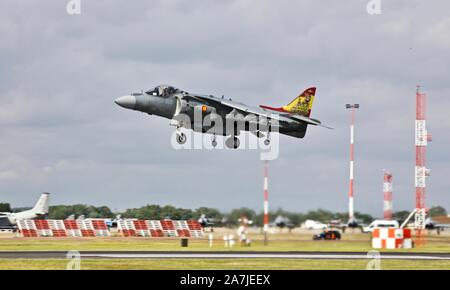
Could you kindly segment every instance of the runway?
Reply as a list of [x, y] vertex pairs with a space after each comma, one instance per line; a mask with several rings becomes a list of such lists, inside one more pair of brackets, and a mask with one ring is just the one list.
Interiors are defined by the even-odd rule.
[[361, 252], [266, 252], [236, 251], [232, 252], [218, 251], [204, 252], [196, 251], [125, 251], [83, 251], [79, 252], [53, 251], [0, 251], [0, 259], [63, 259], [72, 258], [79, 255], [80, 258], [89, 259], [308, 259], [345, 260], [361, 260], [378, 258], [388, 260], [450, 260], [450, 253], [416, 253], [394, 252], [385, 252], [381, 253], [373, 252], [369, 253]]

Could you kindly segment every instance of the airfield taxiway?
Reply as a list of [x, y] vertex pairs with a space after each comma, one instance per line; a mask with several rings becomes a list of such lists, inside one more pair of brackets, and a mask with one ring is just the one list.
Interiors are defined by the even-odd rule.
[[[97, 259], [309, 259], [346, 260], [358, 260], [379, 258], [389, 260], [450, 260], [450, 253], [416, 253], [394, 252], [384, 252], [380, 253], [374, 252], [369, 253], [363, 252], [303, 252], [299, 251], [291, 252], [265, 252], [255, 251], [241, 252], [185, 251], [79, 251], [80, 258]], [[66, 251], [0, 251], [0, 259], [66, 259], [68, 254]]]

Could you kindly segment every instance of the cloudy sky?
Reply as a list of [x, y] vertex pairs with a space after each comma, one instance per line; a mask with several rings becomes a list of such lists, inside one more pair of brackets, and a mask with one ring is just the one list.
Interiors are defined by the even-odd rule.
[[366, 11], [367, 0], [330, 1], [271, 1], [267, 0], [215, 1], [198, 0], [144, 1], [81, 0], [81, 15], [70, 15], [65, 11], [68, 1], [1, 1], [0, 20], [0, 200], [16, 206], [31, 205], [42, 191], [52, 192], [52, 204], [104, 204], [118, 210], [154, 203], [192, 208], [208, 206], [225, 210], [243, 206], [262, 210], [262, 164], [256, 150], [174, 150], [169, 143], [173, 130], [168, 120], [120, 108], [112, 102], [116, 97], [167, 82], [188, 91], [227, 96], [249, 104], [281, 106], [287, 103], [306, 87], [317, 86], [317, 95], [312, 114], [336, 129], [309, 128], [305, 139], [280, 136], [280, 157], [269, 165], [271, 207], [300, 211], [319, 208], [347, 211], [348, 173], [349, 111], [344, 109], [344, 103], [356, 102], [362, 104], [357, 114], [356, 140], [355, 210], [382, 215], [382, 169], [390, 169], [394, 175], [394, 209], [410, 209], [414, 208], [414, 144], [415, 88], [420, 83], [428, 96], [428, 128], [434, 139], [428, 150], [428, 165], [433, 174], [428, 180], [427, 204], [450, 207], [450, 153], [450, 74], [450, 28], [450, 1], [382, 0], [382, 15], [369, 15]]

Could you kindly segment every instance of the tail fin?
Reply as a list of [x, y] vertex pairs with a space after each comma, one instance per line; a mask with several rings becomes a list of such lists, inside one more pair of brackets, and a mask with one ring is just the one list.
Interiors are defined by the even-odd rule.
[[39, 199], [35, 205], [32, 210], [33, 211], [37, 214], [41, 214], [43, 215], [48, 213], [49, 207], [49, 193], [42, 193]]
[[296, 98], [287, 105], [281, 108], [284, 110], [290, 113], [295, 113], [303, 115], [308, 117], [310, 116], [313, 103], [315, 97], [316, 87], [312, 87], [307, 89]]

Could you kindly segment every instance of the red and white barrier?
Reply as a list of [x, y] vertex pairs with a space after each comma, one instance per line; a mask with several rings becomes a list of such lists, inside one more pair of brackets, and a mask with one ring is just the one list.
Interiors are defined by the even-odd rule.
[[110, 236], [110, 233], [106, 224], [104, 220], [98, 219], [91, 219], [93, 220], [88, 220], [92, 225], [93, 230], [96, 237], [106, 237]]
[[136, 236], [136, 230], [134, 226], [133, 220], [127, 219], [120, 219], [117, 224], [119, 232], [121, 232], [124, 237], [132, 236]]
[[147, 220], [145, 221], [150, 231], [151, 235], [151, 237], [164, 237], [164, 234], [162, 226], [160, 221], [158, 220]]
[[53, 236], [53, 234], [52, 230], [51, 230], [47, 220], [34, 220], [34, 224], [35, 224], [38, 236], [43, 237], [49, 237]]
[[[98, 219], [87, 219], [83, 220], [18, 220], [19, 233], [24, 237], [107, 237], [111, 235], [109, 230], [104, 220]], [[202, 228], [198, 221], [192, 220], [179, 220], [175, 221], [169, 220], [147, 220], [123, 219], [118, 221], [118, 231], [125, 237], [133, 236], [144, 237], [189, 237], [200, 238], [204, 236]]]
[[66, 232], [67, 236], [74, 237], [82, 237], [82, 235], [81, 231], [78, 227], [76, 220], [64, 220], [63, 222]]
[[38, 235], [36, 226], [33, 220], [18, 220], [17, 223], [19, 230], [19, 231], [23, 237], [37, 237]]
[[373, 230], [372, 237], [372, 247], [376, 249], [380, 249], [387, 248], [385, 249], [407, 248], [412, 248], [411, 229], [387, 228], [377, 228]]
[[150, 236], [150, 232], [147, 225], [144, 220], [134, 220], [133, 223], [136, 230], [136, 235], [139, 236], [144, 237], [148, 237]]
[[52, 235], [55, 237], [67, 237], [68, 234], [67, 234], [65, 226], [63, 220], [47, 220], [49, 227], [52, 232]]
[[111, 236], [104, 220], [88, 219], [85, 220], [19, 220], [18, 223], [19, 233], [24, 237], [99, 237]]
[[190, 237], [191, 235], [187, 222], [188, 221], [173, 221], [174, 226], [177, 232], [177, 235], [180, 237]]
[[189, 229], [190, 232], [192, 237], [194, 237], [198, 238], [203, 237], [203, 230], [199, 222], [194, 220], [188, 220], [187, 222]]
[[200, 224], [194, 220], [184, 221], [186, 220], [143, 220], [123, 219], [118, 221], [118, 231], [125, 237], [131, 236], [152, 237], [190, 237], [199, 238], [203, 237], [203, 231]]
[[162, 230], [167, 237], [177, 237], [178, 235], [178, 233], [175, 228], [174, 224], [172, 220], [162, 220], [160, 221], [162, 229]]

